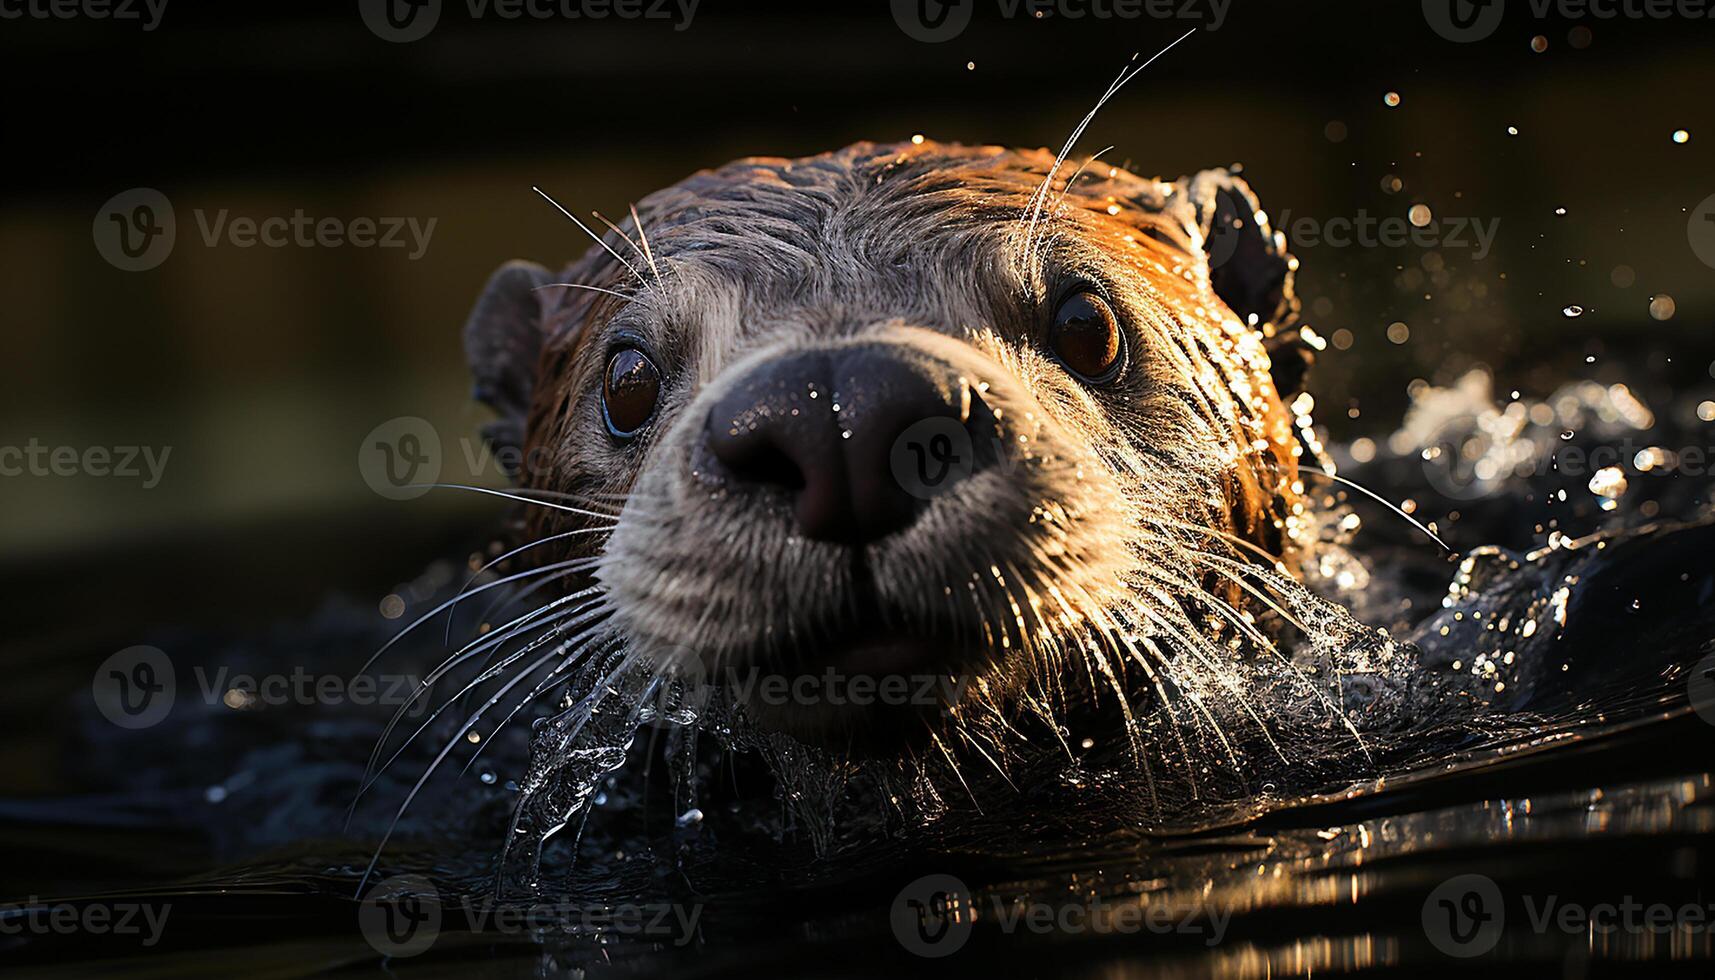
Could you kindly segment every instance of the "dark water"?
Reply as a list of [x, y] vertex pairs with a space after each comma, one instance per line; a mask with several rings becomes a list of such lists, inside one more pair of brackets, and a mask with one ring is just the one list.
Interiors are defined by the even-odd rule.
[[[384, 621], [366, 605], [333, 599], [318, 616], [261, 634], [168, 633], [180, 697], [163, 721], [136, 733], [110, 724], [85, 690], [64, 696], [79, 720], [63, 749], [63, 792], [0, 802], [13, 902], [0, 915], [3, 963], [41, 975], [305, 975], [330, 971], [539, 976], [772, 973], [869, 976], [894, 971], [1073, 976], [1261, 976], [1469, 970], [1572, 977], [1630, 971], [1709, 975], [1715, 914], [1715, 728], [1708, 672], [1715, 654], [1715, 524], [1706, 522], [1708, 478], [1684, 464], [1708, 383], [1644, 394], [1593, 379], [1516, 402], [1464, 384], [1422, 388], [1394, 440], [1330, 448], [1344, 475], [1398, 502], [1461, 548], [1450, 557], [1407, 521], [1337, 482], [1310, 489], [1338, 519], [1317, 588], [1394, 641], [1404, 675], [1374, 678], [1363, 748], [1329, 737], [1303, 765], [1290, 756], [1244, 791], [1159, 821], [1138, 814], [1136, 785], [1103, 768], [1100, 745], [1074, 773], [1036, 774], [1014, 806], [908, 827], [857, 825], [821, 849], [772, 795], [764, 766], [703, 748], [671, 765], [675, 726], [643, 726], [622, 766], [597, 783], [591, 815], [550, 840], [535, 896], [495, 898], [497, 863], [528, 763], [529, 727], [516, 724], [465, 743], [410, 804], [367, 881], [364, 875], [401, 802], [469, 711], [448, 711], [349, 809], [388, 712], [372, 706], [275, 704], [226, 693], [236, 677], [300, 663], [312, 674], [343, 673], [466, 580], [463, 564], [437, 564], [406, 590], [403, 619]], [[439, 620], [389, 650], [377, 674], [423, 676], [446, 652]], [[1618, 475], [1571, 464], [1567, 448], [1624, 445]], [[487, 611], [465, 602], [445, 635], [468, 636]], [[408, 711], [405, 732], [429, 717]]]

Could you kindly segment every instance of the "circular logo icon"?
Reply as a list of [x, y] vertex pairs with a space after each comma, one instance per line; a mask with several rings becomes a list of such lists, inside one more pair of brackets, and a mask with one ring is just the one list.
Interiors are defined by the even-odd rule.
[[441, 0], [359, 0], [360, 15], [370, 31], [383, 40], [394, 43], [406, 43], [419, 40], [428, 35], [437, 24], [441, 11]]
[[1499, 887], [1493, 880], [1481, 874], [1465, 874], [1446, 880], [1430, 893], [1422, 908], [1422, 924], [1427, 937], [1436, 948], [1449, 956], [1467, 958], [1483, 955], [1495, 947], [1504, 929], [1504, 905]]
[[1493, 34], [1498, 27], [1504, 13], [1504, 0], [1423, 0], [1422, 5], [1426, 21], [1437, 34], [1450, 41], [1465, 43], [1481, 40]]
[[1477, 417], [1467, 413], [1449, 419], [1439, 426], [1420, 452], [1424, 475], [1435, 490], [1448, 500], [1476, 500], [1490, 494], [1494, 481], [1506, 477], [1505, 473], [1489, 471], [1500, 465], [1487, 454], [1489, 436], [1483, 430]]
[[416, 956], [428, 950], [438, 938], [443, 912], [439, 893], [431, 881], [421, 875], [407, 874], [393, 877], [378, 883], [362, 899], [358, 912], [360, 930], [371, 947], [384, 956], [398, 958]]
[[394, 500], [414, 499], [426, 493], [439, 478], [442, 460], [440, 439], [432, 424], [420, 417], [398, 417], [378, 426], [365, 437], [359, 449], [359, 470], [365, 482], [380, 496]]
[[176, 237], [175, 211], [166, 196], [154, 188], [140, 187], [121, 192], [110, 199], [97, 211], [92, 230], [95, 248], [107, 262], [122, 271], [137, 272], [153, 269], [165, 261], [173, 250]]
[[970, 23], [974, 7], [974, 0], [892, 0], [892, 12], [897, 24], [910, 38], [925, 43], [938, 43], [951, 40], [959, 36]]
[[1715, 268], [1715, 193], [1702, 200], [1692, 212], [1688, 224], [1688, 237], [1692, 250], [1705, 265]]
[[1690, 703], [1698, 715], [1707, 723], [1715, 726], [1715, 653], [1711, 653], [1700, 660], [1694, 667], [1688, 682]]
[[890, 452], [891, 469], [898, 484], [915, 498], [927, 500], [944, 493], [974, 472], [974, 448], [969, 432], [961, 422], [951, 417], [940, 416], [924, 419], [911, 425], [896, 440]]
[[950, 875], [937, 874], [922, 877], [908, 884], [895, 898], [891, 911], [891, 923], [895, 936], [904, 948], [914, 954], [928, 958], [938, 958], [952, 955], [965, 945], [973, 929], [974, 913], [970, 893], [962, 881]]
[[163, 720], [170, 711], [176, 696], [175, 668], [166, 653], [155, 647], [139, 645], [127, 648], [108, 657], [96, 670], [92, 686], [94, 699], [98, 709], [110, 722], [124, 729], [142, 729], [151, 727]]

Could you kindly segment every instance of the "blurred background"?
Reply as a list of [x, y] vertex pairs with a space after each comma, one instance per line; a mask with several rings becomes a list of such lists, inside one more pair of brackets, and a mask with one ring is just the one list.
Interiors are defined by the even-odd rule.
[[[442, 480], [499, 484], [498, 469], [472, 461], [485, 411], [470, 403], [458, 328], [489, 271], [514, 256], [558, 265], [584, 252], [588, 240], [529, 189], [537, 183], [576, 212], [617, 215], [652, 190], [740, 155], [805, 155], [859, 140], [935, 139], [1058, 147], [1127, 60], [1200, 28], [1105, 107], [1078, 148], [1165, 178], [1240, 162], [1277, 224], [1406, 220], [1440, 237], [1430, 245], [1295, 241], [1306, 320], [1329, 343], [1311, 380], [1319, 421], [1341, 442], [1397, 429], [1414, 380], [1446, 384], [1484, 363], [1500, 389], [1543, 398], [1567, 378], [1566, 363], [1594, 365], [1622, 352], [1708, 383], [1715, 276], [1688, 239], [1688, 218], [1715, 190], [1710, 20], [1540, 17], [1516, 1], [1484, 39], [1461, 43], [1438, 34], [1418, 3], [1351, 0], [1166, 4], [1188, 17], [1036, 17], [1010, 0], [967, 0], [969, 26], [942, 43], [919, 41], [886, 3], [773, 5], [725, 0], [664, 6], [664, 18], [501, 17], [500, 7], [447, 2], [427, 35], [403, 42], [367, 25], [358, 3], [254, 5], [170, 0], [157, 20], [29, 15], [0, 21], [9, 179], [0, 188], [0, 270], [6, 356], [0, 359], [0, 448], [138, 450], [135, 476], [56, 473], [52, 455], [0, 479], [0, 549], [9, 617], [0, 662], [18, 669], [14, 724], [29, 728], [58, 712], [66, 679], [163, 625], [206, 627], [298, 617], [334, 592], [399, 616], [395, 594], [429, 562], [482, 547], [504, 504], [450, 491], [399, 502], [375, 493], [357, 464], [367, 433], [401, 416], [426, 419], [441, 441]], [[401, 221], [400, 247], [363, 247], [350, 240], [246, 246], [241, 221], [299, 216], [361, 236], [362, 220]], [[114, 254], [115, 216], [136, 218], [140, 187], [160, 193], [176, 228], [169, 253], [137, 272]]]

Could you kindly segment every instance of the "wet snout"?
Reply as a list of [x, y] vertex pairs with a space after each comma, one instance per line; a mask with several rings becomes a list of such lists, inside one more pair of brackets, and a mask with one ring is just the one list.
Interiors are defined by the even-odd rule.
[[873, 343], [790, 351], [752, 365], [710, 409], [704, 424], [705, 464], [699, 472], [732, 493], [785, 496], [790, 502], [798, 533], [809, 539], [859, 546], [877, 542], [912, 525], [928, 497], [899, 476], [900, 467], [933, 448], [942, 490], [976, 472], [980, 463], [976, 449], [994, 440], [996, 421], [969, 379], [945, 361], [903, 343]]

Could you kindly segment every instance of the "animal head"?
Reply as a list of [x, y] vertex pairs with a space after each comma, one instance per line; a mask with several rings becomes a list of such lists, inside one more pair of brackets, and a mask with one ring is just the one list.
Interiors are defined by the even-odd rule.
[[1059, 166], [1052, 153], [926, 143], [854, 146], [806, 159], [751, 158], [697, 174], [649, 197], [564, 273], [512, 262], [492, 277], [465, 330], [478, 396], [500, 413], [490, 436], [523, 449], [520, 488], [565, 506], [527, 509], [536, 560], [576, 557], [631, 655], [664, 669], [808, 676], [976, 678], [922, 710], [877, 702], [748, 704], [761, 725], [832, 744], [875, 729], [932, 728], [951, 714], [1055, 698], [1161, 646], [1148, 639], [1205, 629], [1186, 601], [1215, 603], [1233, 583], [1208, 561], [1288, 557], [1300, 532], [1295, 429], [1280, 399], [1303, 365], [1289, 344], [1294, 264], [1242, 178], [1222, 169], [1167, 183], [1103, 165]]

